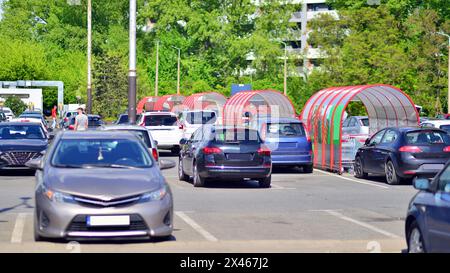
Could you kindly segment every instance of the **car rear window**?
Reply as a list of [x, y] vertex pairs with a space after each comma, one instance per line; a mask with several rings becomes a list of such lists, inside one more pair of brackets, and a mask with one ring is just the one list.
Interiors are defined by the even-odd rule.
[[369, 126], [369, 119], [368, 118], [364, 118], [360, 120], [362, 121], [361, 122], [363, 126]]
[[145, 116], [144, 125], [147, 126], [177, 126], [177, 119], [175, 116], [167, 115], [148, 115], [150, 116]]
[[441, 129], [449, 133], [450, 131], [450, 125], [441, 125], [440, 128]]
[[258, 131], [249, 129], [221, 129], [217, 130], [212, 135], [215, 143], [224, 144], [230, 143], [237, 144], [256, 144], [263, 143], [259, 135]]
[[103, 123], [100, 117], [88, 117], [88, 126], [101, 126]]
[[417, 145], [438, 144], [450, 144], [450, 138], [445, 132], [433, 130], [424, 130], [420, 131], [415, 131], [406, 133], [406, 137], [408, 145], [409, 144]]
[[[120, 115], [119, 119], [117, 123], [118, 124], [124, 124], [129, 122], [129, 120], [128, 115], [127, 115], [123, 114], [125, 115]], [[136, 115], [136, 120], [139, 120], [140, 119], [140, 115]]]
[[186, 116], [186, 121], [190, 124], [213, 124], [216, 120], [216, 116], [215, 112], [188, 112]]
[[305, 132], [303, 127], [301, 123], [270, 123], [266, 124], [266, 130], [265, 128], [266, 137], [301, 137], [305, 136]]

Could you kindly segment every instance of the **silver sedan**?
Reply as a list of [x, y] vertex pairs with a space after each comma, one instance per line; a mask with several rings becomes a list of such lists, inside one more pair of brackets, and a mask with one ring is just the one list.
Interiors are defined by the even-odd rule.
[[173, 230], [173, 199], [171, 191], [159, 169], [175, 167], [173, 162], [161, 161], [159, 168], [143, 142], [130, 132], [85, 131], [87, 132], [62, 132], [55, 138], [54, 142], [42, 160], [32, 160], [26, 164], [30, 167], [36, 169], [36, 179], [37, 183], [35, 195], [36, 204], [34, 221], [35, 241], [50, 238], [61, 238], [72, 239], [95, 238], [104, 239], [108, 238], [153, 237], [169, 237]]

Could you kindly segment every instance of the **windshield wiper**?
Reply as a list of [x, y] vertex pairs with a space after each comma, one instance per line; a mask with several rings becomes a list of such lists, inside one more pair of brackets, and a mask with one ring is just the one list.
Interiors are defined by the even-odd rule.
[[127, 165], [113, 164], [85, 164], [81, 166], [84, 168], [130, 168], [128, 169], [137, 168], [132, 166]]
[[83, 167], [79, 165], [63, 164], [58, 164], [54, 165], [55, 167], [60, 168], [81, 168]]

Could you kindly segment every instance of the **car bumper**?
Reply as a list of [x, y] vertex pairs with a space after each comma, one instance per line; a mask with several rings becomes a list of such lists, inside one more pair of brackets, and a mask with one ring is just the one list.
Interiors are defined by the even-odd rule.
[[218, 166], [209, 166], [199, 170], [200, 176], [206, 178], [231, 178], [229, 179], [238, 178], [265, 178], [271, 175], [272, 169], [271, 167], [240, 167]]
[[[51, 201], [42, 195], [36, 195], [36, 202], [35, 216], [36, 226], [36, 232], [41, 236], [47, 238], [110, 238], [147, 237], [170, 236], [173, 230], [173, 204], [171, 196], [166, 196], [163, 200], [141, 203], [123, 207], [116, 207], [96, 208], [88, 207], [75, 203], [59, 203]], [[131, 225], [122, 227], [100, 227], [92, 228], [87, 226], [85, 218], [92, 215], [97, 216], [120, 215], [130, 215]], [[134, 220], [139, 221], [134, 224]]]
[[275, 165], [312, 165], [312, 156], [310, 155], [272, 155], [271, 160], [272, 158], [272, 164]]
[[416, 176], [433, 178], [444, 166], [447, 162], [448, 158], [439, 158], [435, 159], [428, 159], [422, 160], [412, 159], [414, 160], [408, 159], [401, 159], [397, 164], [398, 175], [405, 178], [411, 178]]

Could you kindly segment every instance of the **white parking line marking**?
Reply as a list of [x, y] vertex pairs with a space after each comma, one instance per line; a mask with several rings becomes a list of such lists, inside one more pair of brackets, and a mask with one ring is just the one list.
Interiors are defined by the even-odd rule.
[[211, 242], [217, 242], [218, 240], [217, 238], [203, 228], [198, 224], [191, 218], [185, 214], [186, 213], [180, 211], [176, 211], [175, 214], [181, 218], [183, 220], [195, 230], [199, 233], [207, 240]]
[[346, 216], [334, 210], [321, 210], [324, 212], [341, 219], [355, 224], [366, 228], [373, 231], [384, 235], [391, 238], [397, 239], [401, 238], [401, 237], [397, 235], [371, 225], [357, 220]]
[[20, 244], [22, 241], [22, 237], [26, 219], [27, 215], [27, 213], [19, 213], [17, 216], [14, 228], [11, 239], [11, 243], [16, 243]]
[[362, 184], [375, 187], [386, 189], [390, 189], [389, 187], [368, 182], [360, 181], [350, 178], [334, 174], [328, 173], [328, 172], [316, 169], [315, 170], [315, 171], [326, 174], [330, 176], [332, 176], [340, 178], [344, 180], [350, 181], [356, 183]]

